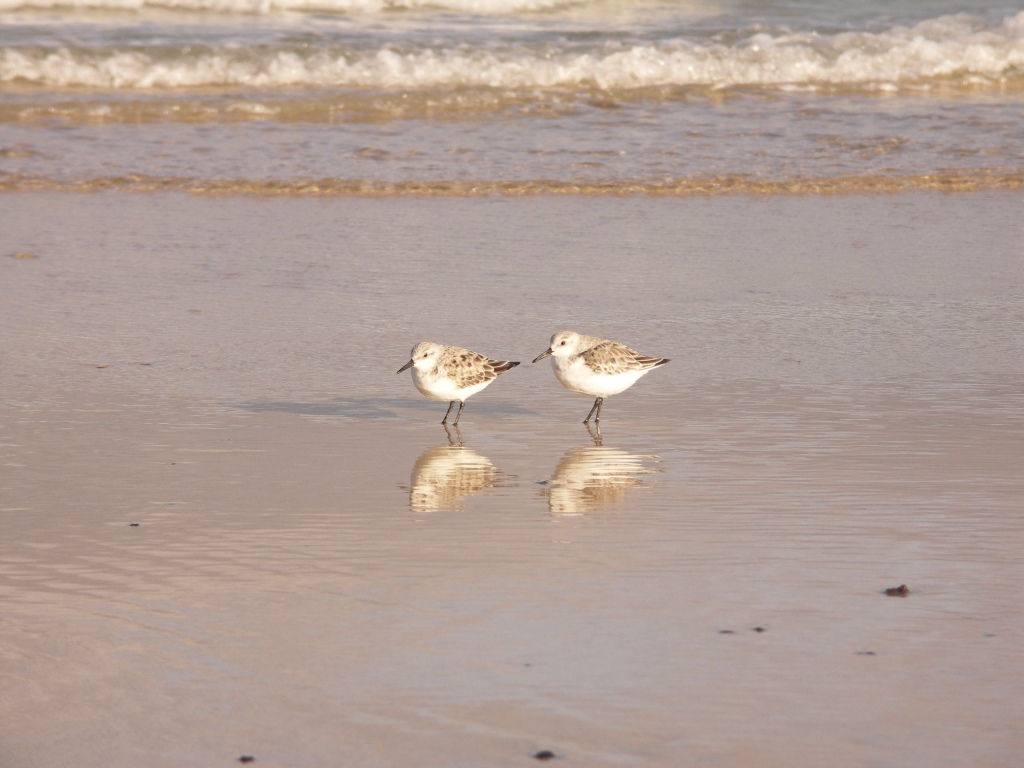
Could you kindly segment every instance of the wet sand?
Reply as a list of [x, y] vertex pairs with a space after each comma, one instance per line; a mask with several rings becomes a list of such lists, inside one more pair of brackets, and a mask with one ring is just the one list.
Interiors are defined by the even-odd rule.
[[[566, 765], [1015, 766], [1024, 747], [1022, 456], [1024, 452], [1024, 198], [991, 194], [704, 199], [261, 199], [142, 195], [0, 195], [0, 296], [3, 397], [0, 406], [0, 766], [232, 765], [252, 754], [259, 765], [526, 766], [545, 748]], [[560, 389], [546, 364], [526, 365], [562, 326], [613, 337], [674, 361], [607, 403], [598, 440], [580, 424], [591, 402]], [[468, 402], [459, 433], [439, 426], [445, 405], [425, 401], [396, 370], [421, 338], [460, 344], [525, 363]], [[906, 583], [906, 598], [883, 594]]]

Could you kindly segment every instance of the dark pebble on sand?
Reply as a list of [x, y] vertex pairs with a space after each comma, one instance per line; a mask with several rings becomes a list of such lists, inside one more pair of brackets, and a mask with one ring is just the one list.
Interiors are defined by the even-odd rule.
[[129, 527], [139, 527], [140, 525], [140, 524], [136, 522], [128, 523]]
[[245, 763], [255, 762], [255, 757], [248, 755], [243, 755], [238, 758], [238, 762]]
[[893, 596], [906, 597], [910, 592], [908, 587], [904, 584], [903, 584], [898, 587], [893, 587], [885, 589], [885, 594], [888, 596]]
[[719, 634], [735, 634], [735, 631], [727, 629], [719, 630]]
[[867, 656], [874, 656], [877, 654], [873, 651], [858, 651], [857, 650], [856, 655]]
[[534, 759], [547, 761], [548, 760], [553, 759], [557, 757], [555, 753], [549, 750], [541, 750], [533, 755]]
[[759, 626], [752, 628], [752, 631], [759, 633], [767, 632], [766, 628]]

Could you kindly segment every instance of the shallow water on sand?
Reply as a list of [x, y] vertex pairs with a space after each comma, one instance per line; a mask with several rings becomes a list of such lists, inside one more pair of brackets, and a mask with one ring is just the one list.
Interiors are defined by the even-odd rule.
[[[1, 750], [12, 765], [149, 766], [228, 763], [245, 753], [268, 765], [522, 765], [543, 748], [576, 765], [916, 765], [955, 762], [1011, 767], [1020, 753], [1024, 675], [1020, 674], [1024, 401], [1024, 282], [1019, 195], [692, 200], [263, 201], [152, 196], [22, 196], [0, 198], [11, 227], [0, 232], [3, 370], [0, 589]], [[674, 361], [607, 403], [599, 437], [579, 423], [591, 403], [559, 388], [546, 364], [520, 366], [468, 402], [458, 431], [438, 425], [445, 406], [421, 399], [398, 368], [420, 337], [462, 344], [502, 357], [531, 360], [562, 325], [613, 337]], [[905, 599], [882, 593], [903, 583], [911, 590]]]

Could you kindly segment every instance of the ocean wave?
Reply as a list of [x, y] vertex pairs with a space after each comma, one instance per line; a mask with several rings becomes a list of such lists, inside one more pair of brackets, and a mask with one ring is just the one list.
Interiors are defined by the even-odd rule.
[[339, 48], [228, 47], [134, 48], [108, 50], [11, 46], [0, 50], [0, 83], [29, 84], [48, 88], [167, 89], [219, 86], [263, 88], [315, 87], [389, 89], [421, 89], [466, 87], [617, 90], [669, 86], [738, 86], [811, 87], [832, 85], [890, 89], [905, 85], [941, 81], [969, 87], [987, 87], [1024, 82], [1024, 15], [1024, 11], [994, 26], [984, 26], [978, 18], [960, 13], [882, 32], [756, 34], [733, 46], [681, 39], [653, 43], [631, 44], [605, 42], [571, 50], [531, 47], [525, 44], [474, 48], [386, 48], [364, 52]]
[[432, 9], [490, 16], [536, 11], [544, 11], [587, 4], [587, 0], [0, 0], [0, 12], [49, 10], [56, 8], [70, 8], [82, 10], [137, 11], [150, 10], [196, 12], [209, 12], [225, 14], [264, 15], [278, 12], [307, 12], [372, 15], [390, 11]]

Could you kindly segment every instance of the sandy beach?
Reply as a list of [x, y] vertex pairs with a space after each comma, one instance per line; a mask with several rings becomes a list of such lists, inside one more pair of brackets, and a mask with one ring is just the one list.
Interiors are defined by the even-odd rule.
[[[1024, 417], [1024, 197], [1011, 193], [683, 198], [262, 198], [143, 194], [0, 194], [0, 355], [4, 388], [0, 400], [0, 766], [234, 766], [243, 754], [266, 766], [530, 766], [541, 749], [574, 766], [1017, 766], [1024, 747], [1022, 444]], [[599, 438], [581, 424], [591, 401], [561, 389], [546, 362], [528, 365], [561, 327], [614, 338], [673, 361], [606, 403]], [[421, 398], [400, 368], [414, 343], [429, 338], [524, 362], [467, 403], [458, 432], [440, 427], [444, 406]], [[906, 583], [905, 598], [884, 594]]]

